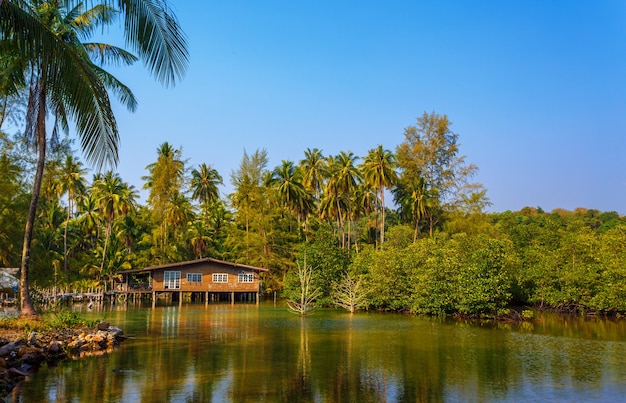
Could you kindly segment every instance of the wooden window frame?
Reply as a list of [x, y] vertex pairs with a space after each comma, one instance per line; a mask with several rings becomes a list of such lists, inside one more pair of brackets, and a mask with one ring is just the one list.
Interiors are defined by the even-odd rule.
[[163, 280], [164, 289], [180, 289], [181, 285], [181, 271], [164, 271], [164, 282]]
[[254, 274], [252, 273], [239, 273], [238, 276], [238, 282], [241, 283], [253, 283], [254, 281]]

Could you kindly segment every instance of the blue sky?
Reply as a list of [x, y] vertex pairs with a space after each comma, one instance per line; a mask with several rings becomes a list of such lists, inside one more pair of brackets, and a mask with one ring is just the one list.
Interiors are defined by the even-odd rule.
[[546, 210], [583, 207], [626, 213], [626, 170], [623, 157], [626, 146], [626, 2], [615, 0], [593, 1], [277, 1], [178, 1], [170, 1], [186, 34], [190, 45], [190, 67], [183, 81], [174, 88], [161, 88], [141, 65], [114, 71], [118, 77], [132, 88], [139, 100], [139, 110], [133, 114], [116, 108], [122, 140], [118, 170], [124, 180], [141, 189], [145, 166], [155, 161], [157, 146], [166, 141], [181, 149], [190, 166], [212, 164], [224, 178], [223, 195], [231, 192], [230, 173], [239, 166], [243, 153], [265, 148], [270, 155], [270, 170], [284, 159], [300, 161], [306, 148], [320, 148], [326, 156], [348, 150], [361, 157], [379, 144], [393, 151], [404, 139], [403, 130], [425, 111], [446, 114], [453, 123], [452, 130], [460, 136], [461, 153], [480, 168], [475, 180], [483, 184], [492, 203], [490, 211], [518, 210], [526, 206], [539, 206]]

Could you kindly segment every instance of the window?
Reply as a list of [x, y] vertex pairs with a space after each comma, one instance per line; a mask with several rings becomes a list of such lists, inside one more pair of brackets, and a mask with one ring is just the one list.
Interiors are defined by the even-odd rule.
[[202, 274], [200, 273], [187, 273], [186, 277], [188, 283], [201, 283], [202, 281]]
[[228, 283], [228, 274], [226, 273], [213, 273], [212, 277], [212, 281], [215, 283]]
[[252, 283], [254, 280], [254, 275], [251, 273], [240, 273], [238, 276], [238, 282], [241, 283]]
[[181, 272], [179, 271], [165, 271], [164, 274], [164, 288], [167, 289], [179, 289], [180, 287]]

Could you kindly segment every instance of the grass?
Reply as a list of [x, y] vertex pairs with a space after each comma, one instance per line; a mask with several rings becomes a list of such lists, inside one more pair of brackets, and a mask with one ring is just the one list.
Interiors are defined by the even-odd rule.
[[84, 327], [94, 327], [98, 321], [87, 321], [75, 312], [65, 309], [60, 310], [47, 312], [41, 315], [40, 319], [35, 320], [31, 319], [22, 319], [18, 317], [10, 317], [0, 319], [0, 339], [10, 340], [19, 338], [21, 336], [25, 337], [31, 332], [35, 331], [40, 333], [65, 329], [74, 329]]

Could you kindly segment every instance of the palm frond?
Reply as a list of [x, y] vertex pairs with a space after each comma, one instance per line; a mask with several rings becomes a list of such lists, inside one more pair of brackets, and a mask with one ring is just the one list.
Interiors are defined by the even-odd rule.
[[99, 170], [106, 163], [114, 166], [118, 160], [118, 151], [119, 135], [106, 87], [95, 71], [93, 63], [79, 52], [73, 51], [72, 45], [60, 41], [59, 46], [65, 47], [65, 51], [58, 54], [52, 59], [47, 59], [44, 65], [48, 70], [47, 75], [50, 95], [66, 105], [66, 113], [68, 117], [75, 121], [82, 148], [87, 160], [95, 165]]
[[112, 45], [99, 43], [82, 43], [92, 60], [97, 60], [98, 64], [103, 65], [113, 64], [117, 66], [122, 65], [131, 65], [139, 59], [136, 56], [129, 52], [121, 48]]
[[121, 103], [127, 107], [130, 112], [135, 112], [138, 106], [138, 102], [130, 88], [125, 85], [114, 76], [98, 66], [93, 65], [92, 67], [98, 75], [99, 79], [103, 82], [106, 88], [115, 93]]
[[174, 85], [177, 79], [181, 79], [187, 69], [188, 61], [188, 47], [186, 38], [173, 14], [169, 9], [165, 0], [118, 0], [119, 7], [124, 15], [125, 31], [127, 41], [145, 62], [158, 81], [167, 86]]

